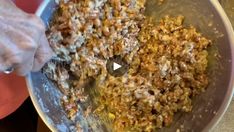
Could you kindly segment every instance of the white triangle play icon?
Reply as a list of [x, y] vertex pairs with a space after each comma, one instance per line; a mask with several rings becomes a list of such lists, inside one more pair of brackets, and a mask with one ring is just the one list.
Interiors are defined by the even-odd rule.
[[113, 65], [113, 69], [114, 71], [122, 67], [122, 66], [114, 62]]

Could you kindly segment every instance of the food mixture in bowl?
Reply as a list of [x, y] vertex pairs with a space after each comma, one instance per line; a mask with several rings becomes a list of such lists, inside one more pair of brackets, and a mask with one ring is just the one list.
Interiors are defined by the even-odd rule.
[[[51, 61], [44, 70], [46, 74], [51, 80], [55, 81], [59, 88], [64, 94], [61, 102], [69, 118], [74, 120], [81, 104], [85, 104], [88, 100], [92, 100], [92, 105], [88, 106], [84, 113], [87, 117], [91, 113], [97, 115], [100, 119], [104, 118], [108, 118], [113, 131], [153, 131], [159, 128], [166, 127], [173, 123], [173, 117], [178, 112], [190, 112], [192, 109], [192, 101], [195, 96], [204, 91], [208, 85], [207, 67], [208, 63], [207, 57], [208, 53], [207, 49], [211, 45], [211, 41], [198, 32], [195, 27], [183, 24], [185, 18], [181, 15], [175, 16], [166, 16], [161, 19], [159, 23], [155, 23], [155, 19], [144, 15], [145, 6], [146, 0], [65, 0], [60, 2], [59, 7], [49, 27], [47, 36], [50, 44], [57, 56], [55, 61]], [[106, 67], [108, 59], [118, 55], [123, 58], [129, 66], [129, 70], [122, 76], [116, 77], [109, 74]], [[93, 83], [91, 91], [95, 92], [96, 96], [91, 96], [87, 92], [87, 83]]]

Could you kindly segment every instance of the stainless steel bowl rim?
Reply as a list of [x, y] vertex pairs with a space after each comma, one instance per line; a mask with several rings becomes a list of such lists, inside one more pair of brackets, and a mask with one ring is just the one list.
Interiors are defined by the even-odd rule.
[[[32, 87], [33, 87], [31, 78], [31, 74], [28, 74], [26, 77], [26, 82], [28, 89], [30, 97], [35, 108], [39, 115], [42, 120], [51, 131], [54, 132], [59, 131], [46, 119], [48, 119], [46, 114], [44, 113], [40, 107], [38, 102], [34, 94], [33, 95]], [[47, 5], [50, 1], [51, 0], [44, 0], [40, 5], [37, 10], [35, 14], [39, 17], [40, 17]]]

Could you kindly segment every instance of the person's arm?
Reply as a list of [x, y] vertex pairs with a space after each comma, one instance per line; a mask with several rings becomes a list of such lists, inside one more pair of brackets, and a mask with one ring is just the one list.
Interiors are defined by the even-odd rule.
[[49, 45], [45, 35], [45, 27], [41, 19], [34, 15], [26, 13], [19, 9], [9, 0], [0, 0], [0, 72], [5, 71], [8, 67], [13, 67], [19, 75], [25, 75], [32, 71], [36, 71], [40, 70], [45, 63], [50, 59], [53, 53]]

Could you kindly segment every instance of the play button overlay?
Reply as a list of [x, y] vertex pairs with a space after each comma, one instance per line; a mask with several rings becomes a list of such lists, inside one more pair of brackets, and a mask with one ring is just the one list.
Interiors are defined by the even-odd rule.
[[114, 71], [122, 67], [123, 66], [118, 64], [114, 62], [113, 63], [113, 69]]
[[112, 75], [112, 76], [119, 77], [123, 75], [128, 72], [128, 69], [129, 67], [125, 60], [120, 56], [115, 56], [111, 58], [107, 61], [107, 65], [106, 65], [108, 73]]

